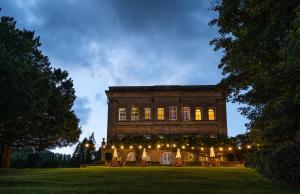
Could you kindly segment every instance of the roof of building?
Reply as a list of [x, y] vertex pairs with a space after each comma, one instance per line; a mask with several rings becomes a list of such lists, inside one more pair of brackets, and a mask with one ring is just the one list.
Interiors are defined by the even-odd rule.
[[172, 91], [176, 90], [185, 91], [197, 91], [201, 90], [203, 91], [216, 89], [217, 88], [216, 85], [156, 85], [152, 86], [110, 86], [108, 91], [107, 89], [106, 92], [121, 92], [140, 91]]

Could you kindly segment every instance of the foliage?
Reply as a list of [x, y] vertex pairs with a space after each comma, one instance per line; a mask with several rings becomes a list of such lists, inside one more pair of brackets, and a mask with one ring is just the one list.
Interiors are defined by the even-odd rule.
[[148, 145], [155, 146], [159, 144], [163, 145], [170, 144], [171, 147], [174, 143], [177, 146], [199, 147], [206, 146], [204, 147], [219, 146], [234, 146], [238, 143], [237, 142], [235, 138], [212, 138], [208, 136], [198, 136], [190, 135], [192, 136], [185, 135], [187, 136], [177, 135], [153, 135], [149, 136], [126, 136], [120, 139], [113, 139], [109, 140], [108, 144], [112, 146], [112, 145], [119, 146], [120, 148], [121, 145], [126, 146], [131, 146], [137, 147], [140, 145], [147, 147]]
[[255, 168], [261, 173], [267, 177], [279, 183], [288, 183], [293, 186], [300, 186], [300, 145], [288, 144], [289, 145], [284, 145], [276, 149], [265, 149], [249, 153], [247, 160], [247, 165], [250, 167]]
[[72, 164], [74, 167], [78, 166], [76, 167], [80, 166], [81, 163], [91, 163], [94, 161], [98, 161], [100, 158], [99, 153], [100, 152], [95, 150], [96, 142], [94, 137], [94, 133], [92, 133], [89, 138], [84, 138], [83, 141], [78, 143], [72, 156]]
[[72, 108], [75, 98], [76, 98], [72, 80], [68, 76], [68, 72], [60, 69], [52, 68], [47, 56], [43, 55], [40, 49], [41, 44], [39, 38], [35, 36], [34, 31], [22, 30], [16, 28], [16, 22], [13, 18], [2, 16], [0, 23], [0, 89], [1, 93], [0, 98], [0, 158], [2, 167], [8, 167], [10, 158], [10, 151], [11, 147], [22, 147], [29, 146], [42, 149], [66, 146], [77, 141], [81, 132], [78, 126], [79, 121]]
[[35, 151], [31, 149], [18, 149], [20, 150], [15, 150], [12, 156], [12, 163], [11, 167], [14, 168], [53, 168], [66, 167], [70, 167], [71, 158], [70, 155], [66, 155], [62, 154], [54, 153], [46, 150], [42, 151]]
[[249, 106], [241, 108], [242, 113], [250, 119], [249, 129], [253, 129], [262, 140], [264, 144], [279, 144], [283, 142], [299, 142], [300, 96], [300, 16], [300, 4], [298, 0], [262, 1], [248, 1], [235, 0], [233, 1], [225, 0], [220, 2], [214, 9], [219, 12], [219, 18], [213, 20], [210, 24], [219, 26], [219, 32], [220, 36], [212, 41], [216, 50], [222, 49], [224, 55], [219, 66], [223, 71], [225, 78], [221, 81], [221, 85], [227, 89], [229, 97], [232, 101], [246, 104]]
[[[239, 110], [251, 121], [247, 126], [250, 132], [249, 136], [253, 143], [258, 143], [262, 145], [264, 151], [270, 149], [271, 156], [279, 150], [282, 145], [298, 146], [300, 142], [300, 71], [300, 4], [299, 0], [260, 1], [250, 0], [221, 0], [213, 9], [219, 13], [219, 17], [211, 21], [210, 25], [216, 25], [219, 29], [219, 36], [210, 42], [215, 46], [215, 50], [221, 50], [225, 53], [221, 60], [219, 67], [223, 72], [224, 77], [219, 86], [225, 88], [229, 96], [229, 100], [246, 105]], [[259, 167], [261, 161], [264, 167], [272, 166], [273, 160], [268, 160], [268, 154], [253, 154], [251, 160], [256, 159]], [[282, 174], [284, 173], [284, 166], [274, 169], [278, 172], [270, 173], [264, 169], [262, 173], [269, 174], [272, 179], [282, 179], [284, 182], [289, 180], [281, 176], [275, 176], [276, 173]], [[278, 162], [279, 165], [285, 165], [284, 162]], [[286, 157], [296, 157], [292, 156], [286, 155]], [[285, 154], [291, 154], [290, 151]]]

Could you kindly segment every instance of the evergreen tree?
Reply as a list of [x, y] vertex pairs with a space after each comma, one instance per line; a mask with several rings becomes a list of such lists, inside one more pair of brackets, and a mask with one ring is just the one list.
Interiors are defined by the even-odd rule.
[[68, 76], [68, 72], [60, 69], [56, 69], [51, 67], [47, 56], [44, 56], [39, 48], [41, 45], [39, 37], [36, 37], [33, 31], [23, 30], [16, 28], [16, 22], [13, 18], [2, 16], [0, 23], [0, 126], [0, 153], [1, 167], [9, 167], [9, 163], [11, 154], [11, 148], [29, 146], [42, 149], [66, 146], [73, 143], [77, 142], [81, 131], [78, 125], [79, 121], [72, 110], [73, 103], [76, 98], [72, 80]]

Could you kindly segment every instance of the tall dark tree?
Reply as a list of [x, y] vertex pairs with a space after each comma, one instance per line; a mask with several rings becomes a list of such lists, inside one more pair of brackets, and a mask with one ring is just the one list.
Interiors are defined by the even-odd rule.
[[33, 31], [23, 30], [16, 28], [16, 22], [13, 18], [2, 16], [0, 24], [0, 122], [0, 151], [1, 167], [8, 167], [11, 153], [11, 147], [16, 147], [31, 146], [37, 148], [50, 148], [66, 146], [72, 143], [77, 142], [81, 131], [78, 125], [79, 121], [72, 110], [73, 103], [76, 98], [72, 80], [68, 76], [68, 72], [60, 69], [55, 69], [51, 67], [48, 57], [44, 56], [39, 48], [41, 44], [38, 37], [35, 36]]
[[72, 165], [74, 166], [78, 166], [82, 163], [90, 163], [93, 161], [98, 160], [99, 155], [97, 151], [95, 150], [96, 142], [94, 137], [94, 133], [92, 133], [87, 139], [87, 137], [82, 140], [82, 142], [79, 142], [76, 147], [72, 156]]
[[[223, 71], [224, 77], [220, 85], [225, 87], [228, 92], [230, 101], [242, 103], [247, 105], [241, 109], [243, 115], [248, 117], [250, 121], [248, 127], [251, 132], [250, 135], [255, 136], [256, 140], [261, 142], [265, 148], [278, 149], [283, 145], [294, 145], [290, 148], [296, 151], [295, 146], [299, 146], [300, 142], [300, 59], [300, 0], [280, 0], [276, 1], [268, 0], [261, 1], [255, 0], [220, 0], [214, 9], [219, 13], [219, 17], [211, 21], [211, 25], [216, 25], [219, 29], [219, 37], [215, 38], [211, 43], [215, 46], [215, 50], [222, 50], [224, 53], [219, 66]], [[298, 161], [298, 173], [300, 171]]]

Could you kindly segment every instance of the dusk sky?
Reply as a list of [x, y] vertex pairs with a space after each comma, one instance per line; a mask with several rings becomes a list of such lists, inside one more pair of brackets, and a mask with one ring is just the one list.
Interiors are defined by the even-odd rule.
[[[208, 22], [218, 15], [211, 10], [213, 1], [189, 0], [90, 0], [86, 1], [74, 0], [0, 0], [1, 16], [6, 15], [14, 17], [17, 21], [17, 27], [35, 31], [41, 41], [43, 54], [48, 56], [53, 66], [68, 70], [74, 82], [77, 98], [74, 108], [76, 114], [80, 119], [80, 125], [83, 131], [81, 139], [95, 131], [97, 146], [101, 143], [102, 137], [106, 137], [107, 117], [107, 99], [104, 91], [110, 86], [141, 85], [202, 85], [217, 84], [223, 76], [217, 66], [223, 52], [215, 52], [208, 42], [218, 35], [217, 28], [208, 26]], [[248, 121], [237, 111], [238, 104], [227, 103], [228, 136], [234, 136], [246, 131], [244, 124]], [[73, 147], [67, 147], [58, 151], [65, 153], [72, 153]]]

